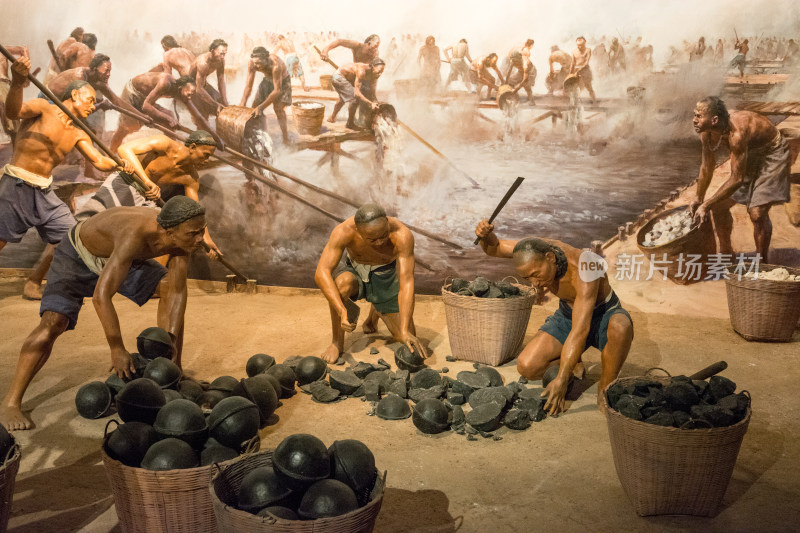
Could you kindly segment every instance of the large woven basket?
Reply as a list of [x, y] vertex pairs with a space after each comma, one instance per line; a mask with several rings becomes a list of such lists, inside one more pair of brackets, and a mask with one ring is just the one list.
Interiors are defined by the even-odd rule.
[[256, 116], [252, 116], [252, 108], [237, 106], [227, 106], [220, 111], [216, 120], [216, 130], [219, 135], [226, 144], [240, 151], [244, 152], [248, 151], [248, 140], [256, 131], [265, 131], [267, 127], [266, 117], [263, 113]]
[[[682, 237], [663, 245], [648, 247], [643, 245], [646, 235], [658, 221], [672, 214], [689, 209], [689, 206], [680, 206], [662, 212], [647, 222], [637, 233], [637, 246], [649, 261], [652, 255], [657, 262], [666, 261], [666, 277], [677, 284], [689, 284], [701, 281], [706, 277], [710, 261], [708, 256], [717, 252], [716, 241], [711, 220], [708, 218], [692, 229]], [[701, 266], [695, 271], [689, 272], [689, 277], [685, 276], [686, 266], [680, 259], [689, 260], [691, 255], [700, 255], [696, 262]]]
[[[117, 513], [122, 531], [137, 532], [196, 533], [206, 532], [213, 533], [218, 530], [208, 489], [208, 485], [213, 475], [213, 465], [194, 468], [163, 471], [153, 471], [142, 468], [129, 467], [109, 456], [106, 452], [107, 434], [100, 453], [111, 485]], [[251, 449], [258, 449], [259, 442], [257, 436], [251, 443]]]
[[[732, 329], [748, 341], [775, 341], [784, 342], [790, 341], [800, 318], [800, 282], [786, 281], [775, 281], [740, 277], [735, 271], [735, 265], [727, 268], [729, 277], [726, 281], [727, 297]], [[768, 271], [774, 268], [785, 268], [793, 275], [800, 275], [800, 269], [766, 264], [760, 264], [757, 269], [761, 272]]]
[[502, 364], [516, 356], [520, 349], [525, 336], [533, 304], [536, 300], [536, 292], [532, 288], [519, 285], [522, 295], [515, 297], [494, 299], [460, 295], [451, 292], [449, 283], [442, 288], [442, 294], [452, 355], [457, 359], [473, 361], [495, 366]]
[[21, 453], [19, 445], [16, 442], [9, 451], [4, 463], [0, 467], [0, 533], [4, 533], [7, 529], [14, 493], [16, 476], [19, 468], [21, 457]]
[[[604, 392], [602, 399], [605, 409], [613, 457], [618, 477], [635, 510], [640, 516], [674, 514], [701, 516], [715, 516], [731, 478], [743, 438], [747, 430], [751, 414], [749, 407], [745, 419], [729, 427], [705, 429], [683, 429], [653, 425], [631, 419], [610, 408]], [[619, 379], [612, 383], [628, 383], [640, 378], [631, 377]], [[666, 383], [670, 378], [652, 378]]]
[[333, 91], [332, 81], [331, 83], [332, 77], [332, 75], [320, 75], [319, 80], [320, 78], [320, 83], [321, 89], [329, 91]]
[[292, 104], [292, 112], [298, 133], [306, 135], [317, 135], [320, 133], [325, 112], [325, 106], [321, 103], [310, 101], [297, 101]]
[[272, 467], [272, 451], [263, 451], [259, 453], [244, 456], [221, 468], [210, 483], [209, 489], [220, 533], [246, 533], [267, 532], [290, 533], [368, 533], [373, 531], [377, 517], [380, 511], [385, 487], [385, 476], [376, 476], [376, 481], [371, 493], [369, 502], [360, 508], [340, 516], [313, 520], [286, 520], [273, 517], [259, 517], [236, 508], [238, 490], [245, 475], [257, 467]]

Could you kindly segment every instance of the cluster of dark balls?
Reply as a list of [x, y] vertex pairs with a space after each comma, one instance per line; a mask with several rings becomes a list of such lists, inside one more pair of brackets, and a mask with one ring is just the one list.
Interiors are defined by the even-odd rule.
[[464, 296], [473, 296], [483, 298], [507, 298], [521, 295], [519, 287], [506, 281], [493, 282], [484, 277], [478, 276], [472, 282], [459, 278], [454, 278], [448, 289], [450, 292]]
[[[377, 475], [374, 456], [368, 447], [360, 441], [351, 439], [335, 441], [329, 448], [318, 438], [308, 434], [296, 434], [285, 438], [277, 447], [266, 462], [249, 470], [240, 478], [230, 476], [229, 484], [236, 485], [230, 494], [220, 495], [225, 504], [262, 517], [271, 517], [283, 520], [311, 520], [339, 516], [356, 510], [372, 501]], [[223, 471], [222, 476], [227, 476], [227, 472]]]
[[660, 381], [644, 378], [625, 383], [618, 382], [607, 389], [607, 397], [609, 406], [627, 417], [647, 423], [663, 426], [690, 429], [726, 427], [737, 423], [745, 418], [750, 404], [749, 395], [742, 392], [735, 394], [736, 384], [723, 376], [713, 376], [707, 380], [693, 380], [685, 376], [674, 376], [665, 384]]

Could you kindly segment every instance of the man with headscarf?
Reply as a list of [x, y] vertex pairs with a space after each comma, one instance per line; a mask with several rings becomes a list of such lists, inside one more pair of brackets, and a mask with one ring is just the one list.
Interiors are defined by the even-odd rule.
[[[23, 396], [34, 377], [50, 357], [54, 343], [61, 334], [75, 328], [84, 298], [90, 298], [102, 325], [110, 350], [111, 359], [110, 370], [121, 378], [137, 378], [131, 356], [124, 344], [120, 321], [111, 298], [119, 293], [141, 306], [152, 297], [162, 278], [167, 278], [169, 291], [161, 296], [158, 306], [158, 325], [170, 334], [176, 349], [175, 363], [180, 366], [179, 344], [182, 338], [187, 296], [186, 280], [190, 254], [201, 246], [206, 228], [205, 209], [198, 203], [184, 196], [176, 196], [169, 201], [160, 212], [144, 207], [118, 207], [110, 209], [72, 227], [68, 235], [56, 249], [40, 308], [41, 321], [23, 343], [14, 377], [0, 407], [0, 422], [10, 430], [30, 429], [34, 423], [21, 409]], [[169, 254], [168, 267], [164, 267], [152, 258]]]
[[344, 352], [344, 334], [355, 330], [358, 310], [355, 300], [365, 299], [372, 304], [369, 316], [363, 326], [365, 334], [376, 331], [378, 317], [382, 319], [395, 341], [403, 343], [411, 350], [427, 359], [427, 350], [417, 337], [413, 316], [415, 299], [414, 292], [414, 236], [400, 220], [387, 216], [383, 208], [375, 204], [365, 204], [360, 207], [355, 214], [334, 228], [319, 260], [315, 275], [315, 282], [328, 300], [332, 327], [332, 342], [320, 357], [334, 364]]
[[592, 346], [601, 351], [601, 374], [598, 386], [598, 405], [605, 388], [615, 379], [628, 355], [633, 338], [633, 324], [629, 313], [622, 307], [603, 270], [584, 268], [585, 264], [602, 265], [601, 258], [557, 240], [530, 237], [517, 241], [499, 239], [488, 221], [483, 219], [475, 230], [484, 251], [488, 256], [513, 259], [517, 274], [538, 290], [550, 292], [559, 298], [559, 309], [548, 318], [517, 358], [517, 371], [526, 379], [540, 379], [547, 368], [559, 364], [558, 374], [541, 395], [548, 398], [545, 407], [552, 416], [565, 410], [565, 396], [573, 374], [583, 378], [582, 354]]

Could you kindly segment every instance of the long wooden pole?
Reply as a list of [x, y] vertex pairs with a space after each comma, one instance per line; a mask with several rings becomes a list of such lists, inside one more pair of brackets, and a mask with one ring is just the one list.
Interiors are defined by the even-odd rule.
[[[26, 76], [48, 99], [70, 118], [76, 126], [83, 130], [98, 147], [111, 159], [120, 167], [125, 166], [119, 156], [115, 154], [97, 137], [95, 133], [66, 107], [46, 86], [30, 73]], [[249, 279], [236, 269], [220, 256], [218, 258], [221, 263], [232, 272], [245, 280]], [[4, 46], [0, 43], [0, 52], [12, 63], [16, 60]], [[131, 178], [144, 187], [140, 177], [132, 174]], [[203, 246], [207, 251], [211, 249], [204, 241]]]
[[[518, 177], [508, 190], [502, 199], [501, 199], [488, 221], [491, 224], [503, 208], [514, 193], [524, 180], [524, 177]], [[480, 237], [477, 237], [474, 242], [476, 246], [480, 241]]]
[[439, 151], [401, 120], [397, 119], [399, 125], [407, 130], [411, 135], [428, 148], [435, 154], [468, 179], [472, 184], [474, 188], [480, 188], [480, 184], [465, 172], [459, 168], [443, 154]]

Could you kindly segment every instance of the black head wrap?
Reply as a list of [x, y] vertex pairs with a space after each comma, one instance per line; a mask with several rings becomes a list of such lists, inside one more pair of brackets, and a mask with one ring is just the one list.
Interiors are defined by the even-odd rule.
[[174, 227], [188, 220], [205, 214], [205, 208], [194, 200], [182, 195], [177, 195], [166, 202], [157, 218], [158, 223], [165, 229]]

